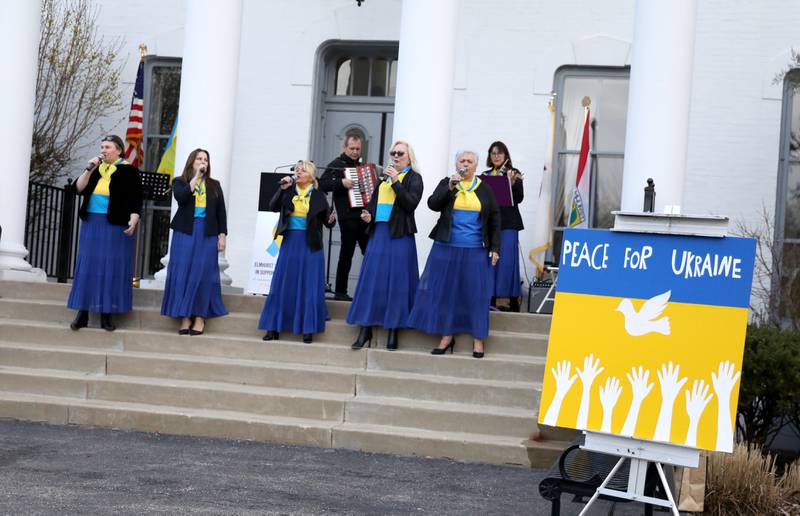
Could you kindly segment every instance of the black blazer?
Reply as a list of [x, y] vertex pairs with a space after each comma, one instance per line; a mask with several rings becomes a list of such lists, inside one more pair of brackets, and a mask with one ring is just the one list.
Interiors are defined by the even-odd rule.
[[[417, 230], [415, 222], [414, 212], [420, 202], [424, 187], [423, 180], [420, 174], [412, 169], [407, 172], [402, 182], [398, 181], [392, 185], [396, 198], [391, 211], [388, 223], [391, 237], [398, 238], [416, 234]], [[368, 234], [372, 233], [374, 229], [378, 198], [378, 192], [381, 182], [376, 186], [367, 209], [372, 215], [372, 219], [367, 229]]]
[[[130, 215], [134, 213], [141, 215], [143, 196], [141, 181], [138, 169], [129, 164], [118, 164], [110, 179], [109, 190], [109, 203], [107, 216], [110, 224], [127, 226], [130, 219]], [[84, 220], [87, 218], [89, 200], [94, 191], [101, 176], [98, 166], [92, 173], [86, 186], [80, 194], [82, 199], [79, 214], [80, 218]]]
[[351, 208], [348, 195], [349, 190], [342, 185], [342, 180], [344, 177], [344, 169], [358, 166], [358, 162], [351, 159], [346, 154], [342, 154], [329, 163], [319, 180], [319, 188], [324, 192], [332, 192], [332, 200], [339, 220], [354, 219], [360, 219], [361, 208]]
[[[174, 197], [178, 205], [178, 209], [169, 226], [174, 230], [191, 235], [193, 232], [195, 197], [189, 183], [179, 176], [174, 179], [172, 187]], [[227, 235], [227, 223], [225, 203], [221, 185], [216, 181], [211, 185], [207, 180], [206, 197], [206, 212], [205, 235], [210, 236], [215, 236], [223, 233]]]
[[[440, 216], [429, 237], [442, 242], [450, 242], [452, 227], [452, 214], [457, 191], [449, 188], [450, 177], [446, 177], [440, 181], [434, 192], [428, 199], [428, 206], [431, 210], [441, 212]], [[480, 218], [482, 226], [483, 246], [490, 251], [499, 253], [500, 247], [500, 212], [492, 189], [482, 183], [474, 191], [481, 204]]]
[[[522, 179], [518, 179], [511, 187], [514, 206], [510, 206], [500, 207], [501, 223], [501, 229], [511, 229], [521, 231], [524, 227], [518, 206], [524, 200], [524, 191]], [[483, 172], [483, 175], [491, 175], [492, 168]], [[511, 169], [518, 173], [518, 169]]]
[[[316, 187], [312, 192], [309, 205], [309, 211], [307, 217], [307, 243], [312, 252], [322, 249], [323, 240], [322, 233], [323, 226], [331, 227], [335, 224], [328, 224], [327, 220], [331, 212], [324, 193]], [[284, 235], [288, 229], [289, 219], [294, 210], [293, 198], [296, 194], [295, 187], [284, 190], [278, 188], [269, 203], [269, 211], [280, 213], [276, 234]]]

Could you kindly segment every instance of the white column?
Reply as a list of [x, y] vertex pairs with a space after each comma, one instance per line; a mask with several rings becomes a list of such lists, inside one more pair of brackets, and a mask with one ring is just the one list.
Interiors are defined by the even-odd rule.
[[687, 150], [696, 20], [696, 0], [680, 0], [668, 1], [638, 0], [636, 6], [628, 107], [623, 183], [621, 204], [623, 211], [641, 211], [643, 206], [643, 193], [647, 177], [653, 177], [656, 189], [656, 212], [662, 212], [665, 205], [682, 205]]
[[0, 224], [2, 231], [0, 238], [0, 280], [46, 281], [46, 275], [39, 269], [34, 269], [25, 259], [28, 253], [24, 245], [24, 235], [34, 113], [39, 36], [40, 32], [40, 0], [4, 2], [0, 19], [0, 66], [4, 76], [0, 84], [0, 98], [4, 99], [0, 124], [0, 155], [4, 159], [0, 172], [3, 188], [3, 200], [0, 204]]
[[[198, 147], [209, 150], [212, 177], [220, 181], [230, 209], [232, 147], [240, 52], [242, 0], [194, 0], [186, 3], [185, 29], [177, 133], [176, 163], [176, 176], [181, 173], [190, 152]], [[219, 256], [221, 281], [225, 285], [231, 285], [231, 279], [224, 271], [229, 266], [223, 252]], [[163, 282], [166, 278], [167, 255], [161, 261], [166, 267], [156, 275], [156, 279]], [[173, 198], [172, 212], [173, 216], [177, 208]]]
[[454, 168], [454, 158], [450, 151], [451, 114], [454, 79], [456, 44], [456, 31], [458, 19], [458, 0], [403, 0], [402, 7], [393, 135], [394, 139], [408, 141], [415, 150], [419, 169], [425, 184], [423, 198], [415, 214], [418, 231], [417, 245], [420, 269], [424, 267], [432, 242], [428, 236], [439, 215], [427, 208], [426, 201], [438, 182]]

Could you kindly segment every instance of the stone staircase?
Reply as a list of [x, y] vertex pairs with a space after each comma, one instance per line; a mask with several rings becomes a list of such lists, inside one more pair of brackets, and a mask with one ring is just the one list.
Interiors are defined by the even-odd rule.
[[[281, 333], [281, 341], [263, 342], [256, 323], [264, 297], [226, 294], [225, 303], [231, 315], [208, 322], [205, 336], [177, 336], [177, 323], [160, 315], [161, 291], [134, 290], [134, 311], [114, 318], [118, 329], [110, 333], [96, 328], [98, 321], [90, 320], [92, 327], [74, 333], [67, 326], [75, 313], [64, 307], [69, 285], [0, 282], [0, 417], [175, 434], [221, 437], [420, 456], [445, 457], [462, 461], [547, 467], [555, 460], [571, 436], [551, 429], [537, 442], [527, 440], [537, 429], [536, 420], [550, 317], [522, 314], [492, 313], [486, 359], [471, 358], [471, 338], [457, 338], [456, 354], [438, 357], [428, 354], [438, 339], [415, 331], [401, 331], [399, 352], [379, 349], [350, 350], [357, 329], [344, 323], [348, 303], [329, 301], [330, 320], [325, 334], [315, 336], [314, 344], [303, 344], [298, 337]], [[385, 332], [376, 331], [377, 342], [385, 344]]]

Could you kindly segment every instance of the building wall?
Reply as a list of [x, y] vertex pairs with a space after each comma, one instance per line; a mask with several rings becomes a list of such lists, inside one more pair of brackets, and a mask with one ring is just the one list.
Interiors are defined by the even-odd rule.
[[[507, 142], [518, 167], [526, 173], [526, 201], [520, 206], [527, 226], [520, 239], [524, 253], [533, 245], [534, 216], [543, 162], [548, 118], [546, 107], [556, 68], [566, 64], [623, 66], [629, 63], [635, 0], [578, 1], [510, 0], [463, 0], [458, 22], [458, 48], [450, 154], [461, 148], [475, 148], [485, 160], [486, 146], [496, 138]], [[737, 222], [756, 223], [763, 206], [771, 212], [775, 204], [781, 86], [772, 84], [773, 75], [788, 64], [790, 48], [800, 48], [796, 24], [800, 17], [800, 3], [770, 0], [754, 3], [741, 0], [706, 0], [699, 2], [687, 173], [683, 212], [726, 214]], [[262, 1], [245, 0], [243, 22], [232, 182], [225, 186], [229, 200], [229, 273], [238, 287], [246, 284], [255, 220], [259, 173], [309, 154], [317, 47], [329, 39], [396, 40], [399, 34], [400, 0], [368, 0], [359, 9], [353, 0]], [[125, 37], [125, 104], [129, 100], [140, 41], [148, 44], [150, 53], [166, 56], [181, 55], [183, 2], [103, 0], [104, 30]], [[138, 13], [147, 11], [147, 23], [142, 26]], [[119, 131], [124, 133], [125, 106]], [[524, 260], [529, 275], [533, 268]]]

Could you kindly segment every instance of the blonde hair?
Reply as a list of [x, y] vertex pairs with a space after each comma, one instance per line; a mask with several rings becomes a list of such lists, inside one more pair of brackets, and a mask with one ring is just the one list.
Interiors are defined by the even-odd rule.
[[302, 166], [305, 171], [311, 175], [313, 184], [315, 188], [318, 188], [317, 173], [317, 169], [315, 165], [312, 161], [308, 160], [298, 160], [297, 164], [296, 164], [295, 168], [298, 166]]
[[389, 152], [393, 151], [398, 144], [402, 144], [406, 146], [410, 162], [412, 169], [418, 172], [416, 157], [413, 147], [407, 142], [402, 140], [396, 140], [390, 147]]

